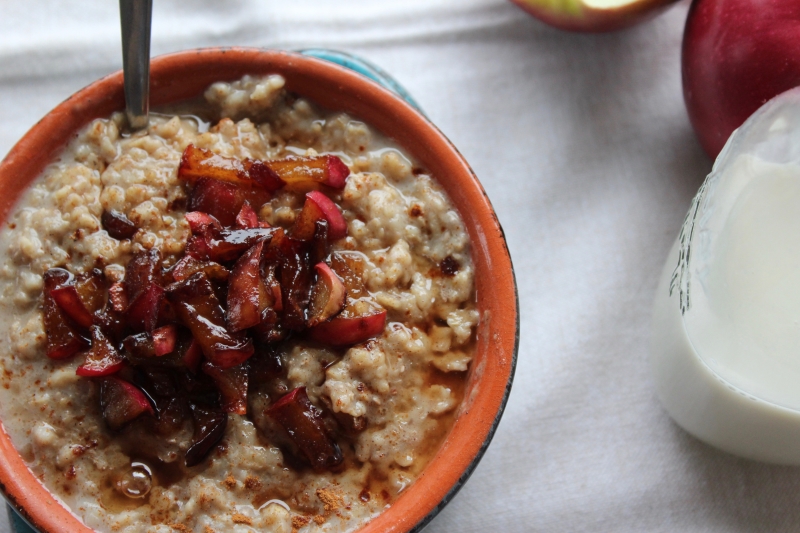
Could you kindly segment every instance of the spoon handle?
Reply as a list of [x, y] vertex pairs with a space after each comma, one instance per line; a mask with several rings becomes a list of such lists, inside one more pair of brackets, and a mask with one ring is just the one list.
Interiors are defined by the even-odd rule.
[[149, 95], [150, 45], [152, 10], [152, 0], [119, 0], [122, 39], [123, 59], [124, 85], [127, 117], [130, 125], [134, 130], [146, 127], [148, 123]]

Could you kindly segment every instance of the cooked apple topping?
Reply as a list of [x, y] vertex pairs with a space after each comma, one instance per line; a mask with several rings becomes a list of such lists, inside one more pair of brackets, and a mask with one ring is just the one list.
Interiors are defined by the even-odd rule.
[[[157, 249], [136, 253], [127, 264], [123, 282], [108, 283], [100, 269], [76, 275], [58, 267], [44, 273], [44, 318], [47, 334], [47, 356], [59, 360], [83, 354], [84, 359], [76, 374], [100, 382], [100, 408], [109, 430], [120, 431], [137, 418], [150, 416], [159, 432], [168, 433], [190, 419], [195, 431], [185, 455], [186, 466], [198, 465], [223, 436], [229, 414], [248, 416], [248, 390], [286, 374], [278, 350], [280, 343], [295, 337], [337, 348], [358, 344], [383, 333], [387, 312], [370, 299], [362, 280], [362, 266], [355, 254], [330, 253], [330, 243], [347, 237], [347, 225], [341, 210], [325, 192], [343, 189], [350, 170], [337, 156], [297, 157], [268, 161], [231, 159], [190, 145], [185, 150], [177, 174], [189, 189], [187, 220], [191, 233], [183, 254], [167, 270]], [[312, 403], [303, 386], [290, 391], [274, 386], [265, 415], [273, 423], [272, 434], [287, 451], [318, 470], [334, 468], [344, 460], [334, 435], [363, 430], [363, 420], [346, 419]], [[257, 210], [284, 186], [300, 196], [305, 190], [305, 201], [291, 228], [272, 227], [258, 218]], [[138, 229], [125, 215], [112, 211], [103, 215], [103, 226], [114, 239], [130, 238]]]

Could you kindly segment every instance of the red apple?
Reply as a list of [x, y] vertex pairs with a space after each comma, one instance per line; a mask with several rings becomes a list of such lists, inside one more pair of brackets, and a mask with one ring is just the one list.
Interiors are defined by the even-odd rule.
[[675, 0], [511, 0], [515, 4], [542, 21], [562, 30], [585, 32], [603, 32], [619, 30], [631, 26], [648, 19], [660, 13]]
[[800, 3], [796, 0], [695, 0], [689, 12], [683, 40], [682, 63], [684, 97], [691, 122], [705, 151], [713, 158], [717, 156], [733, 131], [770, 98], [800, 84]]

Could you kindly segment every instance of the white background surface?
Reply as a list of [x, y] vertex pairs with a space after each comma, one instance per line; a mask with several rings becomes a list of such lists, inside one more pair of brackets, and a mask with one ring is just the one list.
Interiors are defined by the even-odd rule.
[[[261, 2], [242, 0], [155, 0], [152, 55], [198, 46], [243, 45], [289, 48], [320, 46], [350, 51], [373, 61], [397, 78], [466, 157], [484, 184], [505, 230], [517, 273], [521, 310], [521, 339], [516, 380], [505, 415], [492, 445], [467, 485], [431, 525], [427, 532], [716, 532], [795, 531], [800, 529], [800, 470], [744, 461], [714, 450], [686, 435], [669, 420], [655, 397], [647, 363], [650, 310], [657, 277], [691, 199], [711, 165], [696, 141], [684, 110], [680, 84], [680, 40], [688, 5], [681, 3], [657, 19], [622, 33], [597, 36], [566, 34], [543, 25], [504, 0], [405, 0], [391, 3], [368, 0]], [[4, 154], [33, 123], [71, 93], [122, 65], [116, 1], [81, 0], [0, 0], [0, 154]], [[0, 532], [7, 533], [6, 519], [0, 512]]]

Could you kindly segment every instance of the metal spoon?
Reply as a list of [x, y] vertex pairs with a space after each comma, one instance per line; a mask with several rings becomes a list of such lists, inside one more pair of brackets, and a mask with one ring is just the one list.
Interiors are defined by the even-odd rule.
[[126, 105], [126, 113], [130, 127], [135, 130], [147, 127], [148, 123], [149, 100], [150, 48], [152, 9], [152, 0], [119, 0], [123, 57], [124, 86]]

